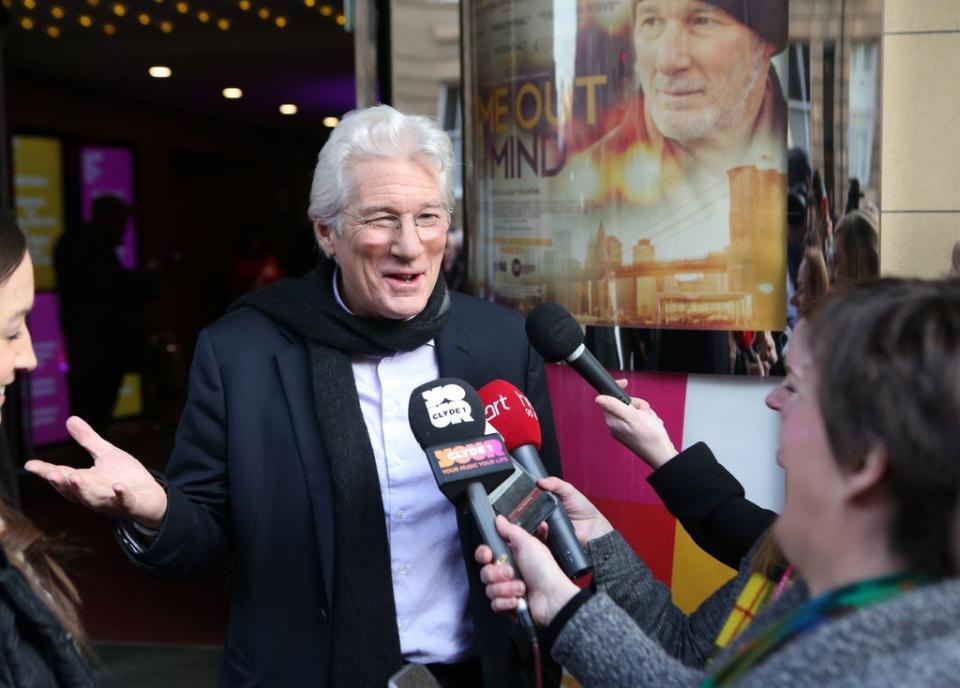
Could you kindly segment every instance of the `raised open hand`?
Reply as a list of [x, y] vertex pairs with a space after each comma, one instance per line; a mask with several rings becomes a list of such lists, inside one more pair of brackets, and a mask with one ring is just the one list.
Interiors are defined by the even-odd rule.
[[162, 522], [167, 508], [166, 491], [136, 458], [105, 440], [80, 418], [72, 415], [67, 421], [66, 427], [71, 436], [92, 456], [94, 464], [89, 468], [78, 469], [34, 459], [25, 463], [25, 469], [45, 479], [65, 498], [78, 502], [95, 511], [109, 515], [129, 518], [147, 527], [158, 528]]

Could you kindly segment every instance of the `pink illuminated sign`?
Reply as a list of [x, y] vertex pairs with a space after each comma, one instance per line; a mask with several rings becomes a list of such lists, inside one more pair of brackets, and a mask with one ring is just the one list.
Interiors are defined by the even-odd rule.
[[65, 422], [69, 415], [70, 405], [66, 378], [67, 364], [64, 344], [60, 328], [58, 298], [55, 293], [39, 292], [36, 296], [29, 323], [38, 364], [30, 376], [33, 436], [33, 443], [38, 446], [69, 440], [65, 427]]

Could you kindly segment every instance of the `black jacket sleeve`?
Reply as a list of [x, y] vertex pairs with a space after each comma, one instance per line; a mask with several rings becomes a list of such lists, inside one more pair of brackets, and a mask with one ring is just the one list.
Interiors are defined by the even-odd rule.
[[680, 522], [697, 544], [710, 555], [734, 569], [738, 568], [741, 561], [777, 517], [776, 512], [765, 509], [746, 499], [743, 488], [737, 479], [718, 462], [707, 445], [701, 442], [686, 449], [651, 474], [648, 481], [669, 510]]

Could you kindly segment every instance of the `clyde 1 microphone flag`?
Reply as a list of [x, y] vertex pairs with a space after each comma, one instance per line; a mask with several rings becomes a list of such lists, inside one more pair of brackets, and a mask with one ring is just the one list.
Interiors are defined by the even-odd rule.
[[514, 464], [501, 437], [496, 434], [484, 434], [486, 424], [482, 403], [476, 391], [467, 382], [454, 378], [442, 378], [417, 387], [410, 395], [408, 414], [412, 432], [428, 457], [431, 469], [440, 489], [453, 502], [458, 500], [470, 482], [481, 482], [488, 493], [514, 473]]

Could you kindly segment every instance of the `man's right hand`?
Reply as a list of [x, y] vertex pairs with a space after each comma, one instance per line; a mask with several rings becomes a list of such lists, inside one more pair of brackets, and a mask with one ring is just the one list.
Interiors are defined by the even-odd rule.
[[71, 436], [90, 454], [94, 462], [93, 467], [81, 469], [34, 460], [26, 462], [25, 469], [45, 479], [65, 498], [78, 502], [95, 511], [113, 516], [131, 519], [148, 528], [158, 529], [162, 524], [167, 507], [166, 491], [137, 459], [103, 439], [82, 419], [73, 415], [67, 420], [66, 427]]
[[610, 523], [596, 507], [580, 492], [570, 484], [553, 476], [538, 480], [537, 485], [542, 489], [552, 492], [559, 498], [571, 521], [580, 544], [585, 545], [589, 541], [611, 532], [613, 528]]

